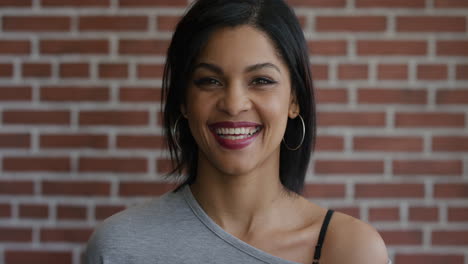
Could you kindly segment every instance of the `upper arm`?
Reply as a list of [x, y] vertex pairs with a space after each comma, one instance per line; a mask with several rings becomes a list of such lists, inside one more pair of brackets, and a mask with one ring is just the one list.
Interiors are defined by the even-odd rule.
[[322, 262], [325, 264], [345, 263], [350, 264], [387, 264], [388, 260], [387, 250], [384, 242], [379, 233], [370, 225], [362, 221], [343, 214], [337, 213], [336, 221], [329, 226], [330, 235], [330, 239], [325, 247], [324, 258], [326, 255], [326, 261]]

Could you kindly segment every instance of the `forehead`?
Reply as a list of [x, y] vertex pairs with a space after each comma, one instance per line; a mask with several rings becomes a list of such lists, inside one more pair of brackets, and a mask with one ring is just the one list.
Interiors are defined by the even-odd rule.
[[214, 63], [224, 68], [243, 68], [255, 64], [269, 62], [273, 63], [279, 67], [286, 69], [286, 67], [282, 61], [271, 39], [263, 32], [251, 26], [243, 25], [242, 26], [221, 28], [212, 34], [200, 54], [198, 58], [197, 62], [207, 62]]

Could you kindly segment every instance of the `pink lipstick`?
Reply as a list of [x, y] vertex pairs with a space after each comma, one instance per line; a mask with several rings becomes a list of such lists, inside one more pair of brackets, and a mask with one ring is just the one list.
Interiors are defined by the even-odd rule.
[[209, 125], [210, 130], [214, 137], [220, 145], [228, 149], [233, 149], [233, 150], [245, 148], [253, 142], [259, 134], [262, 128], [261, 124], [250, 122], [218, 122]]

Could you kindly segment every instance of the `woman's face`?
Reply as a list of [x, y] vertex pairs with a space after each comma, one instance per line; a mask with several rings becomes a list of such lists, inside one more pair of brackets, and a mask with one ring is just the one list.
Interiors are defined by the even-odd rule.
[[271, 41], [264, 33], [250, 26], [240, 26], [232, 28], [224, 28], [214, 32], [204, 48], [195, 64], [195, 69], [191, 77], [187, 94], [187, 102], [181, 111], [188, 120], [191, 132], [199, 148], [199, 162], [203, 162], [225, 174], [233, 175], [246, 174], [260, 167], [271, 166], [279, 166], [279, 158], [280, 146], [287, 122], [288, 117], [295, 118], [299, 111], [291, 92], [290, 76], [287, 66], [282, 62]]

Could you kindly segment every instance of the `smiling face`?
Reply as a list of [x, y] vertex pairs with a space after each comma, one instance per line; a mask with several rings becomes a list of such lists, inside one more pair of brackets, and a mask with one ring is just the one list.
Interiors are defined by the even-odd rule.
[[191, 132], [199, 148], [199, 168], [208, 166], [224, 174], [233, 175], [247, 174], [258, 168], [266, 166], [279, 172], [279, 161], [280, 145], [286, 126], [288, 117], [295, 118], [299, 112], [298, 107], [291, 92], [290, 75], [287, 67], [282, 61], [269, 38], [262, 32], [250, 26], [240, 26], [232, 28], [224, 28], [214, 32], [199, 56], [187, 90], [187, 102], [181, 111], [188, 120]]

